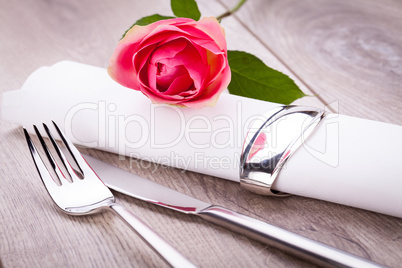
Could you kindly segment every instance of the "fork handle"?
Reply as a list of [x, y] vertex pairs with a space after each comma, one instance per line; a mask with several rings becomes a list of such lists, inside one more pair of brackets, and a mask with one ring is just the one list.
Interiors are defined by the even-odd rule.
[[135, 232], [139, 234], [141, 238], [151, 246], [154, 250], [157, 253], [169, 264], [173, 267], [197, 267], [193, 264], [180, 253], [161, 237], [156, 233], [147, 225], [141, 220], [131, 212], [124, 207], [116, 203], [112, 203], [109, 207], [112, 210], [132, 228]]

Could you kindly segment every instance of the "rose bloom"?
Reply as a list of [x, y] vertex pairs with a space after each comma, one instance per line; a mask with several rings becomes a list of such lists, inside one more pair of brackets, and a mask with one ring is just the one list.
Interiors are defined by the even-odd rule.
[[199, 108], [206, 106], [214, 106], [221, 92], [226, 89], [230, 81], [231, 75], [227, 57], [227, 49], [224, 31], [214, 17], [208, 17], [197, 21], [185, 18], [178, 18], [159, 21], [146, 26], [133, 26], [119, 43], [111, 58], [108, 70], [110, 76], [117, 82], [126, 87], [139, 90], [155, 103], [165, 103], [180, 106]]

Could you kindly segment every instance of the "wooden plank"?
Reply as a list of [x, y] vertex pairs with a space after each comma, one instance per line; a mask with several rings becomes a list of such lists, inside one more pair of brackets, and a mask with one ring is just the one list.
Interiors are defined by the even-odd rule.
[[[246, 3], [235, 16], [280, 59], [309, 89], [317, 94], [328, 104], [332, 103], [339, 107], [340, 113], [387, 122], [402, 124], [402, 91], [401, 87], [402, 79], [402, 19], [402, 3], [398, 1], [334, 1], [254, 0]], [[238, 0], [220, 0], [228, 6], [233, 6]]]

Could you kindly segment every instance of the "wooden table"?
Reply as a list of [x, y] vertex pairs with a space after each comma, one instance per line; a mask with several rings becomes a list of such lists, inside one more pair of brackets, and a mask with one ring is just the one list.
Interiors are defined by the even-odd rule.
[[[354, 1], [338, 0], [249, 0], [236, 15], [223, 20], [229, 49], [245, 50], [257, 55], [269, 65], [291, 76], [306, 93], [318, 96], [305, 98], [295, 103], [326, 107], [335, 112], [402, 125], [402, 1], [393, 0], [358, 0]], [[58, 212], [43, 187], [31, 159], [20, 127], [5, 121], [0, 122], [0, 267], [162, 267], [167, 265], [119, 219], [110, 213], [85, 217], [71, 217]], [[140, 17], [156, 13], [171, 15], [169, 1], [157, 0], [137, 1], [121, 0], [117, 1], [97, 0], [8, 1], [0, 0], [0, 92], [19, 89], [29, 74], [39, 67], [67, 59], [107, 68], [110, 56], [123, 32]], [[310, 238], [391, 267], [401, 267], [402, 255], [402, 219], [326, 202], [295, 196], [283, 199], [270, 198], [256, 195], [241, 189], [237, 183], [167, 167], [161, 168], [151, 163], [132, 159], [136, 168], [130, 168], [130, 163], [119, 160], [116, 155], [89, 149], [91, 154], [139, 175], [205, 201], [220, 205], [273, 224]], [[284, 253], [192, 216], [187, 216], [116, 193], [118, 201], [138, 215], [194, 263], [203, 267], [306, 267], [310, 265]], [[199, 1], [202, 14], [217, 16], [235, 4], [236, 0]]]

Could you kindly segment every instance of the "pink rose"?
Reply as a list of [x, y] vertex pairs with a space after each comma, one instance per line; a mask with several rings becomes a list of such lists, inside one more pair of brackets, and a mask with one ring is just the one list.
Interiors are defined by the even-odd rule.
[[121, 85], [140, 91], [155, 103], [165, 103], [174, 105], [198, 108], [206, 106], [214, 106], [221, 92], [226, 89], [230, 81], [231, 75], [227, 59], [227, 49], [224, 30], [213, 16], [196, 21], [185, 18], [178, 18], [159, 21], [146, 26], [133, 26], [119, 43], [111, 58], [108, 70], [110, 76]]

